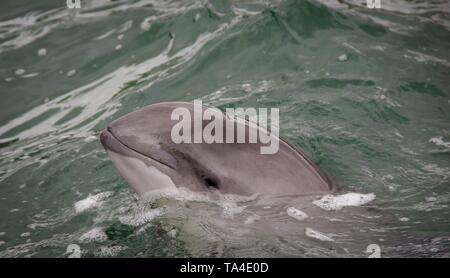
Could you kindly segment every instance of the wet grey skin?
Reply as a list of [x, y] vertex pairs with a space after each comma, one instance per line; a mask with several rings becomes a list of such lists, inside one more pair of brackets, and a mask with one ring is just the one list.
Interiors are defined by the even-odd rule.
[[[335, 190], [335, 183], [332, 179], [301, 151], [280, 138], [278, 151], [274, 154], [260, 154], [261, 143], [175, 143], [171, 139], [171, 128], [180, 120], [171, 120], [171, 112], [178, 107], [186, 107], [191, 113], [191, 122], [193, 131], [193, 119], [194, 103], [182, 102], [167, 102], [150, 105], [131, 113], [111, 123], [100, 135], [101, 142], [121, 176], [125, 178], [137, 193], [141, 196], [155, 189], [175, 189], [183, 187], [196, 192], [200, 191], [217, 190], [221, 192], [242, 195], [300, 195], [329, 193]], [[245, 121], [237, 121], [246, 126], [246, 142], [248, 142], [248, 130], [256, 127]], [[237, 122], [233, 117], [224, 116], [224, 138], [226, 121]], [[203, 120], [203, 126], [210, 122]]]

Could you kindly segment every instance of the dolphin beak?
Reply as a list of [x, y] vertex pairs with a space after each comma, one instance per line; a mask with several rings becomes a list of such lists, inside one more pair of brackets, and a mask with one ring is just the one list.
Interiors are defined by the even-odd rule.
[[100, 141], [105, 150], [111, 150], [116, 151], [122, 149], [124, 147], [123, 143], [118, 140], [114, 135], [112, 128], [109, 126], [101, 132], [100, 137]]
[[137, 154], [148, 158], [156, 161], [170, 168], [175, 169], [177, 168], [177, 160], [170, 154], [164, 150], [159, 148], [147, 148], [148, 153], [145, 153], [128, 146], [125, 142], [125, 144], [116, 137], [112, 127], [108, 126], [106, 129], [101, 132], [100, 137], [100, 141], [106, 151], [112, 151], [118, 153], [131, 155], [132, 156]]
[[102, 131], [100, 135], [100, 141], [105, 150], [108, 150], [108, 146], [110, 146], [111, 142], [111, 138], [112, 136], [108, 129], [110, 128], [108, 126], [108, 128]]

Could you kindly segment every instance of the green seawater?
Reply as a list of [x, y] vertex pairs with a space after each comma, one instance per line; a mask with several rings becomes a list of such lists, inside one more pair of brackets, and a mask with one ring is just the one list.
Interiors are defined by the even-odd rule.
[[[367, 246], [377, 243], [384, 257], [449, 257], [450, 249], [450, 6], [447, 1], [381, 1], [381, 9], [369, 9], [363, 1], [211, 1], [81, 0], [82, 9], [68, 9], [65, 0], [1, 0], [0, 9], [0, 257], [68, 257], [67, 246], [77, 243], [83, 257], [323, 257], [368, 257]], [[359, 207], [347, 207], [338, 211], [324, 211], [311, 203], [320, 197], [247, 200], [225, 195], [218, 200], [185, 193], [142, 202], [117, 173], [98, 140], [99, 133], [113, 120], [146, 105], [163, 101], [191, 101], [196, 99], [221, 109], [229, 107], [271, 107], [280, 109], [280, 135], [307, 154], [336, 180], [339, 189], [335, 196], [352, 192], [377, 195], [374, 201]], [[308, 220], [299, 221], [285, 213], [290, 206], [309, 214]], [[334, 241], [313, 238], [305, 233], [309, 228], [319, 232]]]

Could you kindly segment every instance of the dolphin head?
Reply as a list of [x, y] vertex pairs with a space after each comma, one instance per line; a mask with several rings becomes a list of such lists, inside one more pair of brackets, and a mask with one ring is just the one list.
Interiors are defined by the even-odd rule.
[[180, 165], [177, 159], [175, 150], [171, 147], [170, 136], [170, 132], [172, 124], [170, 120], [170, 105], [158, 105], [146, 107], [138, 111], [133, 112], [111, 123], [100, 135], [100, 140], [109, 157], [122, 177], [124, 177], [138, 194], [142, 195], [147, 192], [157, 189], [174, 189], [177, 187], [173, 181], [180, 178], [179, 169]]
[[[181, 106], [194, 113], [194, 104], [183, 102], [167, 102], [150, 105], [129, 114], [113, 122], [101, 133], [100, 140], [117, 170], [129, 183], [140, 196], [148, 192], [157, 189], [175, 189], [179, 187], [186, 187], [193, 191], [199, 191], [218, 190], [223, 193], [230, 193], [242, 195], [263, 194], [298, 194], [328, 192], [333, 189], [333, 183], [327, 175], [301, 153], [282, 140], [278, 153], [271, 155], [261, 155], [260, 150], [260, 144], [240, 143], [174, 143], [171, 136], [172, 128], [178, 122], [171, 119], [172, 112]], [[223, 121], [234, 121], [225, 117]], [[207, 122], [203, 121], [203, 127]]]
[[217, 175], [221, 172], [213, 169], [217, 169], [213, 157], [219, 155], [202, 144], [175, 144], [171, 138], [172, 128], [176, 121], [171, 120], [171, 115], [175, 108], [183, 107], [193, 111], [192, 103], [174, 102], [151, 105], [129, 114], [113, 122], [101, 133], [100, 138], [102, 144], [117, 170], [131, 185], [140, 196], [155, 189], [174, 189], [180, 187], [186, 187], [194, 191], [215, 190], [219, 188], [220, 179]]

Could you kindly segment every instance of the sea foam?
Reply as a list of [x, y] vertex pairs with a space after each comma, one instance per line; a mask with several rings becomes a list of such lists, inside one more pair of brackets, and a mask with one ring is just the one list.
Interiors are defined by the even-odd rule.
[[86, 198], [82, 200], [78, 201], [74, 204], [75, 211], [77, 214], [100, 206], [103, 200], [113, 195], [113, 191], [104, 191], [106, 192], [102, 192], [95, 195], [90, 195]]
[[334, 241], [333, 239], [326, 235], [322, 233], [317, 231], [310, 228], [305, 228], [305, 235], [311, 238], [316, 239], [322, 241], [327, 241], [331, 242]]
[[315, 205], [325, 210], [330, 211], [337, 211], [347, 206], [360, 206], [368, 203], [374, 200], [376, 197], [374, 193], [365, 194], [353, 193], [349, 193], [341, 195], [334, 196], [330, 194], [323, 196], [321, 199], [311, 202]]
[[80, 236], [79, 241], [79, 242], [83, 243], [98, 242], [102, 242], [107, 240], [107, 236], [103, 229], [99, 227], [96, 227], [92, 229]]
[[308, 216], [307, 214], [300, 210], [293, 207], [291, 207], [287, 208], [287, 211], [286, 211], [289, 216], [294, 218], [300, 221], [301, 221], [307, 218]]

